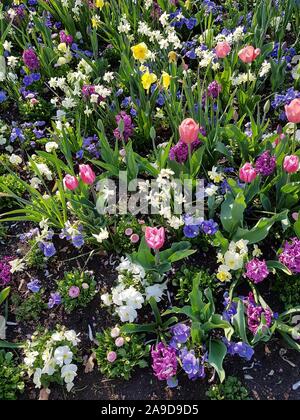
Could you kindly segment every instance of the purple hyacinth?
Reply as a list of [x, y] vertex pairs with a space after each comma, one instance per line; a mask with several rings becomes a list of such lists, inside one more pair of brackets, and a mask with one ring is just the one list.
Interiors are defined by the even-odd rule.
[[182, 367], [185, 372], [188, 376], [190, 380], [195, 380], [199, 378], [204, 378], [205, 376], [205, 370], [203, 360], [199, 361], [201, 360], [195, 356], [195, 354], [194, 350], [189, 351], [186, 347], [180, 353], [179, 357], [180, 357], [182, 363]]
[[256, 304], [252, 293], [250, 293], [248, 298], [244, 301], [246, 305], [247, 309], [247, 321], [249, 330], [255, 335], [258, 331], [262, 323], [263, 317], [265, 320], [266, 324], [266, 328], [270, 328], [272, 324], [273, 315], [272, 311], [268, 308], [264, 308]]
[[[116, 122], [118, 126], [114, 131], [114, 135], [116, 139], [120, 140], [124, 139], [126, 141], [133, 135], [134, 131], [134, 127], [132, 121], [131, 116], [126, 113], [125, 111], [121, 111], [116, 117]], [[123, 127], [122, 129], [123, 133], [122, 131], [121, 133], [120, 124], [123, 120]]]
[[300, 273], [300, 240], [296, 238], [292, 238], [290, 242], [287, 241], [284, 246], [284, 249], [282, 253], [279, 258], [280, 262], [290, 269], [294, 274], [296, 274]]
[[222, 91], [222, 85], [217, 82], [218, 81], [213, 81], [213, 82], [209, 84], [207, 91], [207, 96], [212, 98], [214, 99], [218, 98], [218, 97]]
[[268, 276], [269, 275], [269, 271], [265, 260], [261, 261], [255, 258], [246, 264], [246, 276], [256, 284], [263, 282]]
[[190, 327], [184, 324], [179, 324], [175, 326], [174, 326], [171, 331], [172, 331], [173, 337], [174, 342], [181, 344], [185, 344], [188, 340], [190, 336], [190, 331], [191, 333]]
[[27, 66], [30, 71], [34, 71], [39, 69], [40, 65], [39, 59], [38, 58], [34, 50], [32, 49], [28, 49], [23, 52], [23, 56], [22, 56], [24, 64]]
[[236, 343], [232, 342], [230, 342], [225, 338], [224, 337], [223, 341], [227, 348], [228, 354], [232, 356], [237, 355], [242, 358], [248, 360], [246, 361], [251, 361], [252, 358], [254, 354], [254, 351], [252, 347], [246, 343], [240, 342]]
[[157, 346], [152, 348], [151, 353], [153, 362], [152, 366], [155, 376], [160, 380], [169, 380], [175, 376], [177, 372], [177, 366], [178, 364], [175, 349], [165, 346], [161, 341]]
[[257, 159], [256, 164], [256, 171], [263, 176], [267, 177], [273, 174], [276, 168], [276, 157], [271, 155], [270, 151], [267, 150]]
[[2, 287], [7, 285], [11, 280], [11, 267], [9, 263], [14, 258], [6, 256], [0, 260], [0, 286]]

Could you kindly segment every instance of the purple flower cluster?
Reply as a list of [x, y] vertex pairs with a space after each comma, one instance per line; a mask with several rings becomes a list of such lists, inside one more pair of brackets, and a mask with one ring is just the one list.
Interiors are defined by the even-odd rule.
[[224, 300], [223, 304], [225, 309], [222, 315], [222, 318], [228, 322], [231, 322], [233, 317], [237, 314], [237, 309], [238, 305], [237, 302], [235, 302], [231, 301], [230, 297], [228, 292], [225, 292], [223, 298], [224, 296]]
[[266, 328], [270, 328], [272, 324], [273, 315], [272, 311], [268, 308], [264, 309], [264, 308], [256, 304], [252, 293], [250, 293], [248, 298], [244, 302], [247, 308], [247, 321], [249, 330], [255, 335], [258, 331], [264, 318], [266, 324]]
[[284, 246], [283, 252], [281, 254], [279, 258], [280, 262], [290, 269], [294, 274], [296, 274], [300, 273], [300, 240], [296, 238], [292, 238], [290, 242], [287, 241]]
[[175, 27], [180, 29], [185, 25], [187, 29], [192, 30], [197, 24], [197, 19], [193, 17], [189, 18], [183, 17], [179, 19], [175, 19], [181, 14], [182, 10], [181, 9], [177, 9], [177, 10], [169, 15], [170, 20], [174, 20], [171, 24], [171, 26]]
[[270, 151], [267, 150], [257, 159], [256, 164], [256, 171], [263, 176], [267, 177], [273, 174], [276, 168], [276, 157], [271, 155]]
[[185, 347], [184, 349], [180, 351], [179, 356], [179, 357], [181, 361], [183, 370], [187, 374], [189, 379], [192, 380], [200, 379], [205, 377], [205, 368], [204, 364], [205, 360], [205, 357], [197, 358], [194, 350], [189, 350]]
[[99, 139], [97, 135], [87, 137], [83, 139], [82, 149], [77, 152], [76, 154], [76, 158], [81, 160], [84, 156], [84, 152], [87, 151], [89, 155], [96, 159], [100, 158], [100, 150], [99, 152], [100, 147], [100, 143]]
[[[123, 140], [122, 139], [126, 141], [133, 135], [134, 131], [134, 127], [133, 125], [131, 116], [126, 113], [125, 111], [121, 111], [116, 117], [116, 122], [118, 126], [114, 131], [114, 135], [116, 139], [121, 140]], [[123, 126], [121, 130], [120, 125], [123, 122]]]
[[60, 42], [63, 43], [67, 43], [65, 44], [71, 45], [73, 43], [73, 39], [72, 35], [67, 35], [65, 31], [61, 30], [59, 34], [60, 38]]
[[218, 97], [222, 91], [222, 85], [217, 82], [218, 81], [213, 81], [213, 82], [209, 84], [207, 91], [207, 96], [212, 98], [214, 99], [218, 98]]
[[189, 215], [185, 215], [184, 218], [185, 227], [183, 229], [185, 237], [192, 239], [196, 238], [201, 233], [212, 236], [216, 234], [219, 229], [219, 227], [217, 223], [213, 220], [198, 220]]
[[157, 346], [152, 348], [151, 353], [153, 362], [152, 366], [155, 376], [160, 380], [171, 380], [175, 375], [176, 377], [178, 363], [175, 349], [171, 347], [165, 345], [164, 343], [160, 342]]
[[9, 263], [9, 262], [13, 260], [13, 258], [8, 256], [4, 256], [0, 261], [0, 286], [2, 287], [7, 285], [11, 280], [11, 267]]
[[83, 227], [84, 226], [80, 225], [76, 228], [71, 226], [71, 230], [69, 225], [67, 225], [61, 232], [59, 236], [61, 240], [62, 239], [65, 239], [72, 242], [73, 246], [78, 249], [79, 249], [83, 246], [85, 242], [83, 234]]
[[39, 69], [40, 65], [40, 64], [39, 60], [34, 50], [32, 49], [28, 49], [23, 52], [23, 56], [22, 56], [25, 66], [27, 66], [30, 71], [34, 71]]
[[265, 260], [261, 261], [255, 258], [246, 264], [246, 270], [247, 270], [245, 275], [256, 284], [263, 282], [268, 276], [269, 275], [269, 271]]
[[246, 343], [240, 342], [236, 343], [228, 341], [225, 337], [223, 341], [227, 348], [227, 351], [229, 355], [233, 356], [237, 355], [241, 358], [248, 360], [246, 361], [251, 361], [252, 358], [254, 354], [254, 351], [252, 347]]
[[[177, 144], [170, 149], [169, 157], [171, 161], [175, 161], [181, 164], [185, 163], [187, 161], [189, 152], [188, 151], [188, 145], [185, 143], [181, 141], [180, 140]], [[202, 143], [198, 140], [197, 140], [191, 144], [191, 151], [194, 152], [201, 144]]]
[[48, 307], [49, 309], [53, 309], [56, 306], [60, 305], [62, 303], [62, 299], [59, 293], [51, 293], [51, 296], [48, 302]]

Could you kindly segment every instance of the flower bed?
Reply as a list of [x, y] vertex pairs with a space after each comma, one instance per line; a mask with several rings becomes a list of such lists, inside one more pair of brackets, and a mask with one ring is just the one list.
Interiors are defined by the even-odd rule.
[[143, 399], [299, 399], [300, 311], [300, 147], [300, 70], [299, 41], [300, 5], [298, 0], [259, 1], [252, 5], [247, 1], [108, 0], [12, 0], [0, 5], [0, 356], [3, 366], [0, 370], [0, 399], [114, 399], [118, 397]]

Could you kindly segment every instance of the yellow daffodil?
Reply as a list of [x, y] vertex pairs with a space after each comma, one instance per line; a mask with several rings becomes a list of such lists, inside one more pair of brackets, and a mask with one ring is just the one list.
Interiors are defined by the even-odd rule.
[[145, 61], [148, 56], [149, 52], [147, 45], [145, 43], [141, 43], [132, 47], [131, 50], [135, 59], [140, 61], [141, 62]]
[[101, 11], [102, 9], [103, 8], [105, 3], [104, 0], [96, 0], [95, 4], [97, 8], [99, 8]]
[[171, 77], [168, 73], [164, 72], [163, 71], [162, 79], [162, 83], [165, 90], [168, 90], [170, 86], [171, 81]]
[[145, 90], [149, 91], [150, 88], [152, 84], [153, 84], [157, 81], [157, 77], [154, 73], [150, 73], [148, 70], [147, 72], [143, 74], [142, 79], [142, 83]]
[[91, 20], [92, 28], [96, 29], [97, 28], [100, 26], [100, 18], [97, 16], [93, 16]]
[[175, 51], [171, 51], [168, 55], [169, 61], [171, 63], [175, 63], [177, 60], [177, 53]]

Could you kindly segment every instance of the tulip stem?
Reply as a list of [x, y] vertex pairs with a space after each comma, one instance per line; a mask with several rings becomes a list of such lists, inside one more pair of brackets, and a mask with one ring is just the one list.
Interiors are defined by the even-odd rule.
[[155, 262], [156, 266], [159, 266], [160, 262], [160, 255], [159, 250], [156, 250], [155, 253]]
[[191, 177], [192, 175], [193, 168], [192, 165], [192, 157], [191, 144], [188, 144], [188, 152], [189, 158], [190, 172]]

